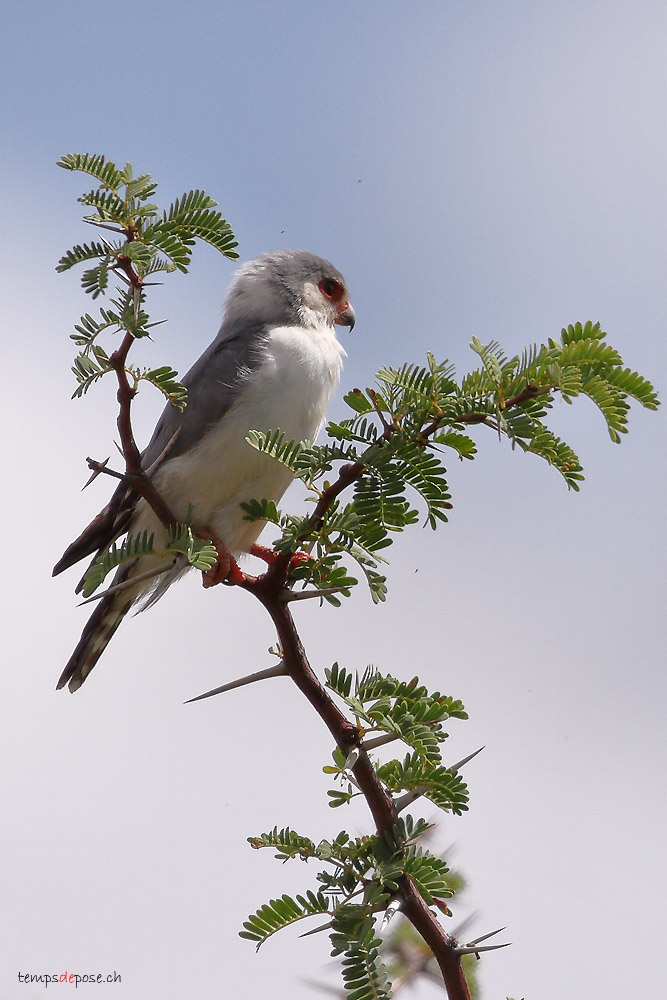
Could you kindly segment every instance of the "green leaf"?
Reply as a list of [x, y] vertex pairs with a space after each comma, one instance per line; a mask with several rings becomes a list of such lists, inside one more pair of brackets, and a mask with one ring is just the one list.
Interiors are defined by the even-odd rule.
[[273, 523], [280, 526], [283, 522], [283, 518], [274, 501], [263, 499], [243, 502], [240, 505], [245, 512], [244, 520], [251, 521], [255, 521], [259, 520]]
[[109, 572], [125, 562], [134, 560], [141, 556], [155, 555], [154, 540], [154, 534], [145, 531], [135, 536], [128, 535], [120, 544], [113, 543], [109, 549], [95, 560], [86, 573], [82, 590], [84, 599], [91, 596], [99, 587]]
[[257, 450], [269, 456], [285, 466], [296, 476], [298, 471], [298, 459], [303, 451], [304, 445], [293, 440], [286, 441], [284, 435], [280, 430], [265, 432], [251, 430], [246, 438], [249, 444]]
[[332, 956], [344, 955], [342, 962], [342, 974], [348, 1000], [384, 1000], [391, 997], [392, 993], [385, 968], [379, 956], [380, 941], [375, 936], [372, 920], [356, 907], [341, 907], [333, 918], [333, 929], [330, 936], [332, 944]]
[[163, 565], [168, 566], [170, 557], [184, 555], [191, 566], [204, 572], [217, 563], [218, 555], [215, 546], [209, 541], [196, 537], [187, 523], [178, 526], [169, 536], [165, 545], [159, 549], [154, 548], [154, 532], [149, 535], [147, 531], [134, 536], [128, 534], [119, 545], [115, 541], [109, 549], [100, 555], [89, 568], [84, 578], [83, 593], [84, 599], [95, 592], [111, 570], [123, 563], [148, 556], [163, 560]]
[[168, 366], [158, 368], [135, 373], [137, 380], [146, 380], [159, 389], [170, 403], [180, 411], [184, 411], [187, 401], [187, 388], [176, 380], [177, 372]]
[[258, 837], [252, 837], [247, 840], [255, 850], [265, 847], [276, 848], [276, 858], [285, 861], [295, 857], [299, 857], [304, 860], [315, 855], [316, 851], [314, 842], [308, 838], [300, 835], [288, 827], [280, 830], [275, 826], [272, 831], [262, 834]]
[[322, 893], [315, 894], [310, 892], [305, 896], [297, 895], [296, 899], [286, 894], [276, 899], [272, 899], [261, 907], [244, 922], [244, 931], [239, 932], [240, 937], [257, 942], [257, 949], [271, 936], [277, 931], [298, 921], [310, 916], [329, 912], [330, 900]]
[[116, 223], [121, 228], [131, 221], [126, 201], [113, 190], [104, 190], [98, 188], [81, 196], [78, 201], [85, 206], [96, 209], [95, 213], [83, 217], [90, 222]]
[[102, 309], [100, 312], [102, 319], [102, 323], [88, 313], [84, 314], [75, 326], [75, 333], [70, 335], [71, 338], [76, 344], [85, 348], [86, 353], [89, 353], [96, 338], [103, 330], [118, 326], [120, 321], [118, 316], [113, 312]]
[[471, 344], [471, 349], [481, 357], [488, 380], [489, 387], [498, 387], [502, 384], [503, 378], [502, 368], [505, 362], [505, 360], [501, 353], [500, 345], [496, 342], [492, 342], [485, 346], [477, 337], [473, 337]]
[[467, 459], [472, 460], [477, 452], [477, 447], [475, 443], [469, 436], [456, 431], [450, 431], [434, 434], [433, 441], [440, 445], [450, 448], [457, 452], [460, 459]]
[[56, 267], [56, 271], [60, 273], [69, 269], [79, 263], [92, 259], [101, 258], [105, 258], [109, 256], [109, 246], [99, 242], [93, 242], [89, 244], [76, 245], [60, 258]]
[[451, 771], [441, 765], [434, 765], [416, 753], [405, 757], [404, 761], [393, 760], [376, 768], [379, 779], [393, 792], [418, 790], [443, 810], [459, 815], [468, 809], [468, 800], [467, 787], [458, 772]]
[[122, 248], [123, 255], [131, 260], [137, 270], [140, 274], [149, 267], [152, 259], [155, 255], [156, 250], [139, 240], [135, 239], [124, 244]]
[[368, 413], [374, 410], [373, 404], [363, 392], [358, 389], [354, 389], [343, 397], [345, 403], [357, 413]]
[[105, 156], [93, 154], [65, 154], [56, 164], [62, 168], [74, 171], [81, 171], [92, 175], [102, 184], [109, 189], [118, 189], [122, 183], [122, 175], [113, 162], [105, 160]]
[[648, 409], [657, 409], [659, 402], [657, 394], [652, 384], [637, 373], [626, 368], [622, 369], [618, 366], [606, 373], [605, 377], [607, 384], [625, 395], [635, 399]]
[[[235, 249], [238, 245], [230, 226], [220, 213], [214, 210], [217, 203], [201, 190], [195, 190], [183, 195], [170, 206], [169, 211], [164, 213], [162, 225], [168, 224], [171, 231], [185, 242], [196, 237], [209, 244], [230, 259], [238, 259], [238, 254]], [[148, 232], [145, 237], [149, 239]]]
[[97, 347], [91, 352], [87, 350], [79, 353], [75, 359], [72, 370], [79, 385], [72, 395], [72, 398], [81, 398], [96, 381], [112, 370], [109, 365], [107, 355], [101, 348]]
[[96, 267], [84, 271], [81, 278], [81, 285], [83, 289], [87, 294], [91, 294], [93, 299], [104, 293], [108, 285], [109, 261], [104, 261]]
[[143, 239], [167, 257], [171, 267], [186, 272], [189, 265], [195, 240], [194, 236], [175, 232], [168, 223], [155, 223], [144, 231]]
[[[351, 689], [353, 677], [345, 668], [341, 668], [337, 662], [334, 662], [331, 668], [325, 668], [325, 674], [328, 686], [342, 697], [345, 698], [349, 696]], [[333, 755], [337, 754], [342, 758], [342, 752], [337, 748]]]
[[443, 860], [418, 847], [411, 847], [405, 863], [405, 871], [411, 877], [420, 893], [428, 905], [433, 905], [435, 899], [451, 898], [454, 894], [448, 878], [449, 868]]
[[327, 795], [329, 799], [329, 806], [332, 808], [336, 808], [349, 803], [352, 799], [362, 793], [359, 792], [354, 792], [351, 785], [348, 785], [346, 791], [340, 790], [327, 790]]
[[[519, 428], [513, 441], [524, 451], [535, 454], [544, 459], [556, 468], [563, 476], [569, 488], [575, 491], [579, 491], [579, 484], [584, 478], [581, 465], [577, 456], [571, 448], [542, 424], [538, 423], [529, 427], [523, 433]], [[508, 417], [508, 426], [512, 426], [513, 420]]]
[[437, 521], [447, 521], [447, 516], [445, 512], [449, 506], [450, 495], [445, 477], [446, 470], [441, 464], [439, 458], [420, 444], [410, 441], [401, 446], [396, 453], [396, 468], [403, 481], [407, 483], [421, 496], [427, 507], [427, 523], [435, 530]]

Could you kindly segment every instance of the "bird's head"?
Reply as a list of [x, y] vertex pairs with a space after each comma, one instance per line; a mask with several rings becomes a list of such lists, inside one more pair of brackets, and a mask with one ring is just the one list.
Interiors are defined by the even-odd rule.
[[341, 273], [327, 260], [302, 250], [282, 250], [262, 255], [242, 265], [236, 273], [228, 297], [226, 311], [228, 319], [240, 314], [256, 322], [277, 325], [342, 325], [352, 328], [355, 323], [355, 313], [349, 302], [347, 285]]

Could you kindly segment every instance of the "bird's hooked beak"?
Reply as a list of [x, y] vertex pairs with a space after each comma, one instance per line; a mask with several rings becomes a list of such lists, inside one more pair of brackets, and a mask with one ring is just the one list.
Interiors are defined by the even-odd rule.
[[334, 322], [337, 325], [347, 326], [351, 330], [355, 327], [356, 317], [355, 312], [352, 306], [346, 300], [337, 312]]

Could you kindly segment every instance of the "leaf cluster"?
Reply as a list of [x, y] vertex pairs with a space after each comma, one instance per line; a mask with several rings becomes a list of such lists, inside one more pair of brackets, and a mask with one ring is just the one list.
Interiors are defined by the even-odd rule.
[[440, 746], [448, 737], [442, 723], [451, 718], [466, 719], [467, 715], [461, 702], [438, 692], [429, 693], [416, 676], [406, 683], [390, 675], [384, 675], [370, 665], [361, 676], [351, 674], [335, 662], [331, 669], [325, 670], [327, 686], [342, 699], [354, 715], [362, 738], [372, 734], [387, 733], [404, 742], [419, 756], [431, 764], [441, 762]]
[[409, 876], [429, 904], [452, 897], [454, 879], [448, 879], [449, 869], [444, 861], [420, 847], [416, 842], [429, 828], [429, 823], [407, 816], [397, 822], [389, 835], [352, 838], [344, 830], [332, 841], [322, 840], [318, 843], [287, 828], [277, 829], [248, 840], [254, 849], [273, 848], [277, 859], [285, 861], [297, 857], [305, 861], [313, 859], [325, 866], [315, 875], [320, 889], [294, 896], [284, 895], [263, 905], [245, 921], [241, 936], [256, 943], [258, 948], [278, 930], [314, 915], [327, 915], [329, 920], [315, 930], [329, 930], [333, 956], [343, 955], [343, 978], [346, 990], [354, 997], [390, 996], [390, 985], [379, 952], [381, 941], [374, 922], [374, 915], [383, 912], [405, 876]]
[[[92, 154], [66, 154], [57, 164], [63, 168], [88, 174], [96, 180], [98, 186], [77, 199], [90, 211], [83, 220], [103, 231], [94, 241], [75, 245], [60, 258], [55, 270], [64, 272], [80, 264], [88, 265], [81, 275], [82, 289], [94, 299], [107, 294], [110, 276], [118, 280], [110, 308], [101, 308], [98, 316], [83, 314], [71, 337], [81, 349], [72, 367], [78, 384], [73, 396], [82, 396], [100, 378], [112, 370], [107, 351], [96, 342], [101, 333], [128, 333], [134, 338], [148, 336], [153, 326], [145, 309], [146, 288], [156, 282], [147, 280], [160, 272], [187, 271], [196, 240], [207, 243], [230, 259], [238, 258], [234, 235], [228, 223], [216, 209], [216, 202], [205, 192], [198, 189], [186, 193], [162, 211], [154, 200], [157, 184], [148, 173], [135, 176], [130, 162], [120, 168], [103, 156]], [[176, 374], [167, 365], [149, 371], [126, 368], [135, 390], [139, 381], [148, 381], [161, 391], [169, 402], [182, 409], [186, 402], [186, 389], [176, 381]]]
[[[66, 154], [57, 164], [63, 168], [88, 174], [98, 182], [98, 186], [78, 199], [81, 204], [94, 211], [83, 218], [86, 222], [117, 234], [116, 240], [102, 239], [94, 242], [75, 246], [60, 259], [56, 270], [64, 271], [79, 263], [95, 259], [104, 261], [107, 268], [117, 262], [119, 252], [130, 257], [140, 278], [161, 271], [187, 271], [196, 239], [207, 243], [231, 259], [237, 259], [236, 242], [229, 223], [215, 210], [217, 203], [201, 189], [192, 190], [173, 202], [168, 209], [161, 211], [153, 199], [158, 186], [148, 173], [135, 177], [130, 162], [119, 168], [103, 156], [86, 154]], [[98, 294], [103, 290], [90, 276], [83, 287], [92, 294]]]
[[482, 361], [482, 367], [465, 378], [462, 385], [465, 392], [490, 394], [494, 400], [496, 424], [500, 432], [508, 436], [513, 445], [544, 458], [561, 472], [570, 488], [577, 489], [582, 477], [578, 456], [544, 425], [544, 416], [552, 406], [555, 392], [568, 404], [580, 394], [589, 397], [603, 415], [611, 440], [618, 444], [627, 429], [627, 418], [632, 398], [650, 410], [658, 406], [657, 395], [651, 383], [637, 373], [625, 367], [618, 351], [606, 342], [606, 334], [598, 323], [589, 321], [562, 328], [560, 339], [550, 338], [547, 344], [533, 346], [508, 360], [497, 343], [484, 345], [475, 337], [471, 345]]
[[[295, 859], [319, 862], [317, 893], [271, 900], [247, 919], [242, 935], [260, 945], [278, 929], [317, 913], [326, 913], [334, 955], [343, 954], [343, 978], [349, 993], [360, 996], [386, 995], [380, 991], [388, 988], [387, 974], [378, 953], [379, 941], [373, 915], [384, 912], [390, 899], [400, 892], [403, 880], [409, 877], [428, 905], [447, 906], [441, 902], [451, 897], [456, 887], [445, 861], [416, 843], [431, 828], [427, 821], [407, 814], [399, 817], [391, 830], [352, 839], [344, 830], [331, 840], [316, 841], [287, 828], [273, 830], [248, 840], [255, 849], [270, 848], [282, 862]], [[412, 750], [403, 760], [373, 765], [379, 778], [391, 796], [409, 792], [411, 801], [421, 794], [446, 811], [458, 814], [467, 809], [467, 790], [460, 774], [443, 765], [439, 747], [447, 737], [442, 723], [451, 718], [468, 718], [460, 701], [427, 690], [417, 677], [405, 683], [372, 667], [354, 676], [336, 663], [326, 672], [327, 688], [343, 701], [356, 720], [362, 748], [370, 739], [385, 735], [402, 741]], [[345, 754], [337, 747], [333, 754], [333, 764], [323, 767], [324, 772], [347, 785], [347, 790], [329, 792], [332, 807], [347, 803], [355, 794]], [[400, 797], [394, 801], [397, 811], [402, 808]]]
[[[375, 388], [353, 390], [344, 397], [352, 415], [328, 426], [329, 441], [323, 445], [287, 440], [279, 430], [250, 433], [248, 443], [288, 468], [295, 477], [303, 481], [316, 505], [316, 513], [299, 517], [284, 514], [272, 503], [257, 501], [244, 505], [247, 519], [272, 521], [282, 532], [274, 547], [289, 554], [306, 547], [313, 559], [293, 572], [293, 579], [322, 593], [323, 599], [337, 605], [359, 581], [344, 567], [351, 558], [367, 581], [374, 602], [386, 598], [386, 576], [379, 571], [384, 551], [402, 530], [422, 519], [433, 529], [446, 520], [451, 503], [443, 457], [449, 452], [460, 460], [473, 460], [478, 447], [469, 432], [476, 425], [484, 425], [511, 442], [512, 447], [540, 456], [560, 472], [569, 488], [577, 490], [584, 474], [577, 454], [547, 426], [545, 419], [559, 396], [568, 403], [581, 394], [594, 401], [605, 420], [611, 440], [618, 443], [627, 429], [627, 416], [632, 399], [653, 410], [658, 406], [657, 394], [649, 381], [625, 366], [617, 350], [608, 345], [599, 324], [591, 322], [564, 327], [559, 338], [508, 359], [497, 343], [484, 345], [475, 337], [471, 345], [482, 364], [457, 382], [452, 366], [428, 354], [426, 366], [405, 365], [400, 368], [382, 368], [377, 375]], [[330, 487], [330, 473], [352, 469], [353, 495], [345, 502]]]
[[125, 563], [134, 562], [140, 558], [149, 557], [150, 563], [155, 569], [156, 575], [166, 571], [180, 559], [183, 568], [190, 566], [205, 572], [215, 565], [218, 555], [213, 544], [194, 535], [190, 522], [178, 525], [167, 539], [165, 546], [155, 548], [155, 534], [145, 531], [136, 535], [129, 534], [119, 543], [114, 542], [111, 547], [96, 558], [85, 574], [82, 591], [84, 598], [90, 597], [99, 587], [110, 572]]

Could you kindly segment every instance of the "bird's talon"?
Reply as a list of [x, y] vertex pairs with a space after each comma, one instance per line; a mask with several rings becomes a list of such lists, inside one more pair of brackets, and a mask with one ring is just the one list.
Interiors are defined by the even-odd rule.
[[206, 530], [197, 532], [197, 536], [211, 542], [216, 548], [218, 558], [215, 564], [209, 569], [202, 572], [202, 586], [207, 589], [229, 580], [234, 583], [239, 581], [233, 578], [233, 574], [240, 574], [241, 572], [236, 562], [222, 540]]

